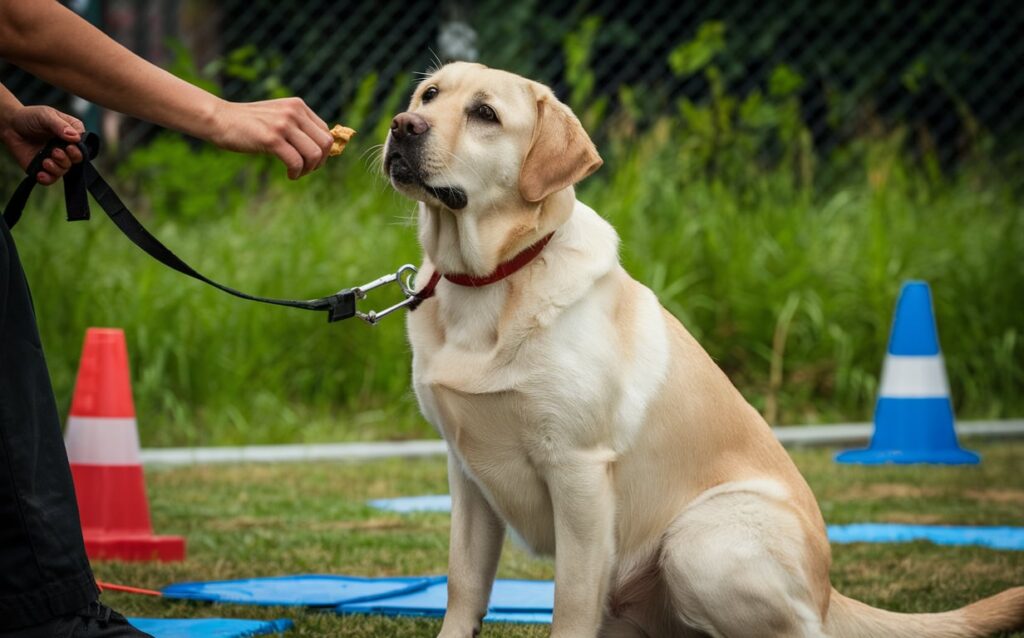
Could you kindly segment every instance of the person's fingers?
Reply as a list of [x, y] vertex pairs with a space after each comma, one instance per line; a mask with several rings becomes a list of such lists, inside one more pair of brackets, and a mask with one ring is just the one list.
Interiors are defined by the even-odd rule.
[[72, 163], [70, 158], [65, 152], [58, 148], [57, 148], [52, 151], [50, 158], [60, 169], [66, 172], [71, 167]]
[[307, 105], [303, 102], [304, 111], [309, 118], [316, 124], [318, 128], [321, 128], [325, 130], [329, 130], [329, 125], [323, 120]]
[[78, 146], [67, 146], [65, 151], [71, 162], [74, 164], [80, 163], [84, 158], [82, 153]]
[[329, 130], [329, 125], [325, 122], [314, 112], [308, 106], [304, 104], [306, 115], [313, 124], [313, 130], [310, 132], [311, 136], [320, 147], [323, 152], [323, 156], [317, 167], [318, 168], [322, 167], [328, 159], [330, 150], [334, 141], [333, 137]]
[[283, 139], [281, 139], [270, 148], [271, 152], [279, 158], [285, 165], [287, 169], [287, 174], [289, 178], [294, 180], [301, 176], [304, 164], [303, 158], [295, 148]]
[[60, 129], [55, 134], [65, 141], [75, 143], [79, 142], [81, 140], [81, 136], [80, 132], [65, 124], [60, 127]]
[[70, 146], [65, 149], [54, 149], [49, 157], [44, 159], [41, 166], [42, 170], [37, 173], [36, 178], [38, 183], [45, 186], [52, 185], [61, 179], [68, 171], [73, 163], [80, 162], [83, 158], [80, 150], [75, 146]]
[[46, 158], [42, 164], [42, 169], [55, 178], [58, 179], [64, 175], [67, 171], [67, 170], [58, 165], [52, 158]]
[[330, 150], [333, 143], [333, 138], [328, 133], [329, 140], [325, 143], [320, 143], [319, 145], [321, 152], [321, 159], [317, 164], [315, 168], [318, 169], [322, 167], [326, 163], [330, 156]]
[[[320, 158], [312, 169], [320, 168], [328, 159], [331, 146], [333, 142], [333, 137], [327, 129], [325, 124], [310, 111], [301, 121], [299, 125], [302, 132], [308, 136], [311, 140], [319, 149], [321, 154]], [[312, 118], [308, 116], [312, 114]]]
[[333, 139], [326, 124], [300, 98], [284, 98], [252, 103], [221, 102], [215, 115], [212, 135], [208, 138], [220, 148], [245, 153], [269, 152], [279, 158], [285, 165], [290, 179], [296, 179], [323, 165], [328, 156]]
[[86, 130], [82, 121], [68, 114], [62, 112], [58, 112], [58, 115], [70, 126], [71, 130], [80, 134], [84, 134]]
[[324, 152], [302, 128], [292, 128], [286, 134], [286, 141], [301, 155], [302, 163], [302, 167], [299, 176], [307, 174], [318, 166], [324, 155]]
[[78, 142], [81, 136], [79, 132], [69, 120], [65, 118], [75, 119], [60, 112], [55, 109], [48, 108], [38, 112], [37, 126], [39, 126], [40, 130], [70, 142]]
[[[330, 147], [330, 137], [326, 125], [308, 106], [300, 97], [286, 98], [282, 103], [289, 113], [290, 126], [286, 133], [287, 139], [303, 157], [304, 165], [303, 176], [322, 165], [325, 160]], [[317, 148], [311, 148], [310, 143]]]

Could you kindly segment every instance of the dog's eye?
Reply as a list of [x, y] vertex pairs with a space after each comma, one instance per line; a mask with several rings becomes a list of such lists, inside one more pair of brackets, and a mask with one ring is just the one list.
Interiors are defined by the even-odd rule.
[[497, 122], [497, 116], [493, 108], [485, 104], [480, 106], [476, 110], [476, 114], [482, 119], [488, 121]]
[[427, 88], [424, 92], [421, 97], [421, 101], [424, 103], [428, 102], [438, 95], [439, 91], [436, 86], [432, 86]]

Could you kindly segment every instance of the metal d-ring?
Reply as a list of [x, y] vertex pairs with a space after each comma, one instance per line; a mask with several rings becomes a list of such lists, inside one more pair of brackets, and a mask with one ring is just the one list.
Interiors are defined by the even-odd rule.
[[415, 278], [418, 273], [418, 269], [414, 266], [410, 264], [405, 264], [398, 269], [396, 273], [398, 281], [403, 293], [407, 297], [411, 297], [415, 296]]

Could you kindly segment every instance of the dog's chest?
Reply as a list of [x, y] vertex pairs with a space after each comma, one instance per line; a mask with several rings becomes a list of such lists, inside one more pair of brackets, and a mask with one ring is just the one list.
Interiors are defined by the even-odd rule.
[[587, 315], [600, 310], [581, 307], [521, 341], [514, 350], [466, 347], [472, 340], [449, 339], [437, 346], [414, 339], [414, 385], [423, 413], [449, 443], [450, 451], [499, 513], [535, 552], [553, 552], [553, 518], [546, 474], [566, 450], [590, 448], [614, 439], [613, 426], [619, 390], [616, 383], [614, 341], [602, 333], [608, 325]]
[[574, 409], [566, 397], [551, 393], [542, 401], [534, 394], [514, 390], [484, 394], [468, 395], [443, 386], [432, 385], [418, 388], [421, 405], [449, 444], [449, 452], [479, 488], [493, 508], [511, 527], [532, 551], [542, 554], [554, 554], [554, 514], [548, 488], [549, 472], [559, 455], [566, 447], [567, 431], [575, 427], [566, 416]]

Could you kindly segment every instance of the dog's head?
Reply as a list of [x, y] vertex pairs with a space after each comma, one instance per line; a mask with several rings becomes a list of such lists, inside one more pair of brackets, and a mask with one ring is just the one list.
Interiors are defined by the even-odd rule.
[[571, 110], [555, 98], [550, 88], [522, 77], [474, 63], [449, 63], [419, 84], [406, 111], [395, 116], [384, 149], [384, 168], [396, 190], [429, 206], [439, 206], [454, 211], [486, 211], [541, 202], [553, 193], [568, 188], [596, 170], [603, 163], [589, 137]]

